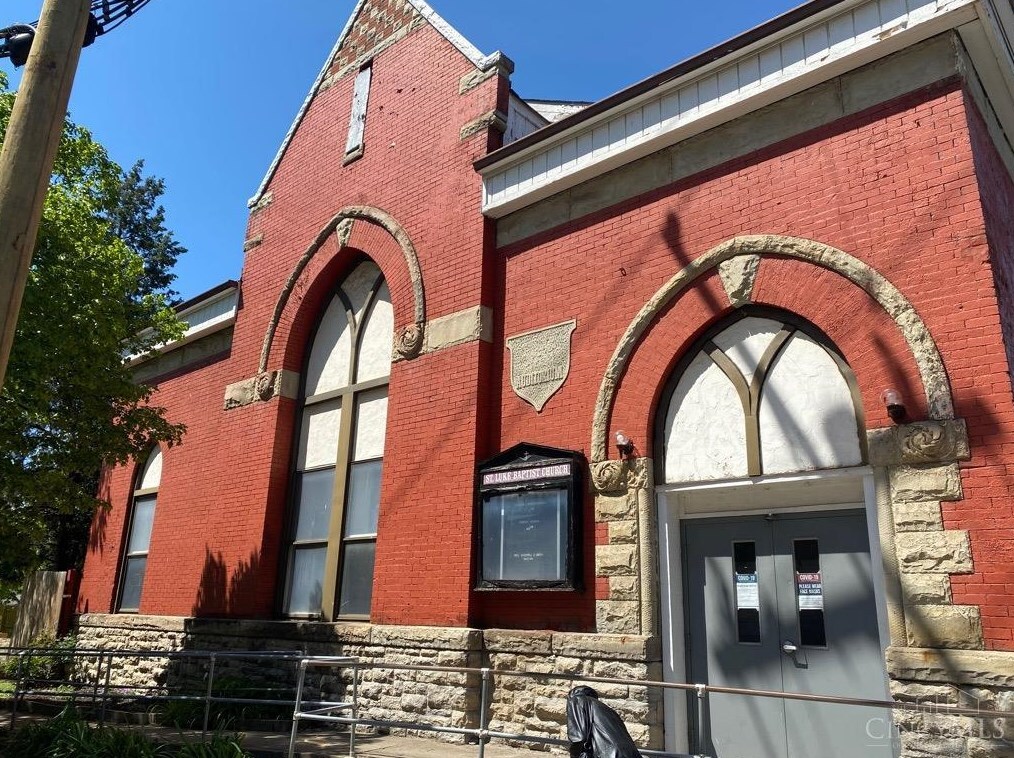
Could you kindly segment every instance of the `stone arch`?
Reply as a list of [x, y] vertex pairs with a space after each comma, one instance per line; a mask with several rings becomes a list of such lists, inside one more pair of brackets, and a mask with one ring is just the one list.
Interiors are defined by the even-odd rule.
[[370, 206], [347, 206], [332, 217], [318, 233], [294, 266], [279, 295], [263, 340], [258, 369], [258, 375], [266, 372], [276, 331], [290, 297], [304, 270], [331, 235], [336, 233], [339, 250], [346, 245], [351, 235], [354, 222], [360, 220], [374, 225], [386, 231], [398, 244], [402, 251], [411, 282], [414, 302], [413, 322], [396, 329], [394, 350], [396, 357], [409, 359], [417, 356], [422, 346], [426, 319], [425, 312], [425, 296], [421, 271], [416, 250], [407, 232], [391, 215], [384, 211]]
[[[950, 386], [940, 353], [927, 327], [912, 305], [897, 288], [871, 266], [837, 248], [807, 239], [776, 235], [749, 235], [734, 238], [718, 245], [691, 262], [662, 286], [640, 310], [621, 337], [607, 366], [595, 404], [590, 452], [592, 464], [607, 460], [607, 427], [619, 383], [635, 350], [649, 327], [659, 313], [702, 275], [721, 264], [734, 258], [773, 255], [803, 260], [843, 276], [871, 296], [896, 323], [912, 353], [924, 388], [930, 418], [936, 420], [954, 419], [954, 405]], [[756, 269], [756, 259], [751, 268]]]

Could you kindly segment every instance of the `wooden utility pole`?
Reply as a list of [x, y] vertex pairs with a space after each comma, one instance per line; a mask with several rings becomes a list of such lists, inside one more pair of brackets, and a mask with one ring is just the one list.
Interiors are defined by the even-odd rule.
[[0, 388], [2, 388], [48, 185], [89, 18], [90, 0], [45, 0], [40, 19], [0, 154]]

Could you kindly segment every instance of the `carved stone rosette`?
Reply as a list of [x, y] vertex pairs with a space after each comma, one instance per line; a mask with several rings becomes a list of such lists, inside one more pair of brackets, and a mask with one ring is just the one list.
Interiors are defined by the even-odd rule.
[[608, 460], [590, 464], [592, 482], [595, 492], [602, 494], [615, 494], [624, 492], [627, 488], [627, 467], [624, 461], [618, 460]]
[[411, 359], [418, 356], [422, 348], [424, 339], [424, 331], [423, 324], [418, 323], [405, 326], [398, 331], [395, 336], [394, 350], [396, 359]]

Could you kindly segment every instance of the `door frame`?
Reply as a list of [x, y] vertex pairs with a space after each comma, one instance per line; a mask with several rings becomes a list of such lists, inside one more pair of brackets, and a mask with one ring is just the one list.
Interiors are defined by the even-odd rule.
[[[865, 511], [879, 636], [882, 651], [886, 652], [890, 641], [887, 611], [885, 578], [880, 543], [874, 475], [869, 465], [849, 468], [754, 477], [743, 479], [658, 485], [655, 490], [657, 512], [663, 681], [686, 683], [688, 647], [683, 575], [682, 526], [683, 520], [778, 513], [808, 514], [817, 512], [861, 508]], [[665, 689], [663, 699], [665, 750], [688, 753], [690, 731], [687, 692], [680, 690]], [[884, 699], [889, 698], [889, 684], [885, 659], [883, 673]], [[748, 508], [736, 507], [747, 497], [752, 505]]]

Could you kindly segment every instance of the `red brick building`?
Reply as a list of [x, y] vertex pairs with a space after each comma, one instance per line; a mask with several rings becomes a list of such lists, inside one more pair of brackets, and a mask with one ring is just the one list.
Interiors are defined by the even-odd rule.
[[[604, 100], [584, 107], [524, 101], [510, 88], [511, 60], [479, 52], [420, 0], [366, 0], [358, 5], [251, 204], [243, 277], [183, 306], [189, 336], [137, 366], [139, 380], [158, 383], [157, 403], [189, 428], [182, 444], [105, 475], [101, 492], [114, 506], [96, 522], [81, 589], [81, 638], [94, 643], [208, 645], [218, 640], [310, 642], [369, 658], [443, 656], [464, 663], [873, 698], [932, 697], [948, 703], [971, 691], [985, 708], [1005, 708], [1014, 679], [1013, 463], [1014, 241], [1012, 12], [1008, 4], [962, 0], [817, 0]], [[701, 736], [681, 696], [626, 689], [610, 694], [643, 744], [720, 755], [826, 755], [1001, 755], [1011, 747], [972, 719], [945, 727], [922, 715], [898, 715], [892, 731], [880, 712], [732, 698], [712, 700], [710, 737]], [[497, 693], [492, 717], [501, 728], [558, 734], [534, 691]]]

